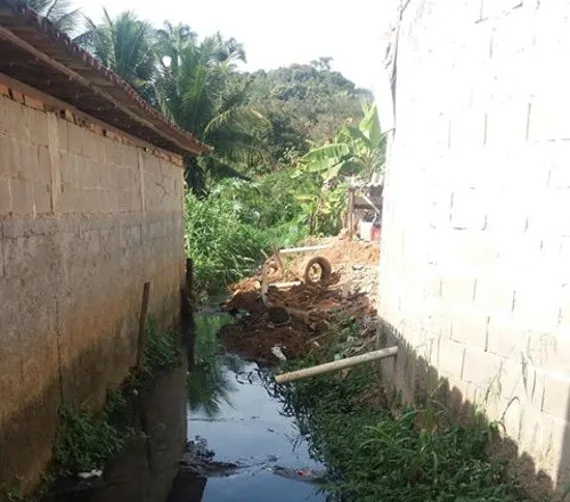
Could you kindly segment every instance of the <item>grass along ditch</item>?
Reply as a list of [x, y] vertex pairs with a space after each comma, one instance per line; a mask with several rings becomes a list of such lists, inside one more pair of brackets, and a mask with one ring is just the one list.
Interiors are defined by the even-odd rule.
[[[54, 452], [57, 477], [74, 476], [84, 477], [86, 473], [99, 477], [95, 474], [103, 470], [108, 461], [124, 449], [130, 440], [138, 434], [146, 434], [144, 420], [140, 419], [140, 411], [134, 412], [133, 408], [139, 407], [141, 390], [152, 385], [157, 378], [179, 365], [181, 354], [177, 335], [170, 331], [160, 332], [155, 318], [149, 317], [145, 328], [146, 334], [141, 369], [126, 379], [121, 388], [108, 390], [106, 405], [100, 413], [90, 409], [71, 405], [63, 406], [60, 410], [60, 418]], [[139, 415], [138, 420], [133, 420], [133, 414]]]
[[[285, 412], [296, 418], [309, 444], [313, 458], [327, 465], [330, 474], [328, 483], [324, 486], [333, 501], [384, 502], [416, 501], [461, 502], [491, 501], [514, 502], [526, 500], [517, 481], [507, 474], [506, 465], [489, 457], [488, 448], [497, 433], [497, 426], [488, 423], [481, 417], [475, 417], [470, 425], [461, 425], [438, 403], [430, 402], [424, 407], [401, 406], [395, 399], [387, 399], [381, 386], [379, 376], [370, 363], [337, 373], [322, 375], [285, 385], [275, 385], [275, 390], [285, 405]], [[340, 329], [335, 336], [335, 342], [325, 348], [314, 350], [304, 358], [284, 364], [280, 369], [289, 371], [332, 360], [346, 349], [349, 333]]]

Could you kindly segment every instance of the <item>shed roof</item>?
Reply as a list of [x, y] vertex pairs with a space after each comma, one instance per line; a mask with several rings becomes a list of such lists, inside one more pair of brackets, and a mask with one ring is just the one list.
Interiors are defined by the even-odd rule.
[[116, 74], [104, 66], [95, 58], [54, 27], [52, 23], [24, 5], [20, 0], [0, 0], [0, 72], [31, 86], [72, 105], [79, 110], [89, 115], [158, 147], [180, 154], [188, 153], [199, 155], [211, 149], [191, 134], [179, 128], [141, 98], [135, 90]]

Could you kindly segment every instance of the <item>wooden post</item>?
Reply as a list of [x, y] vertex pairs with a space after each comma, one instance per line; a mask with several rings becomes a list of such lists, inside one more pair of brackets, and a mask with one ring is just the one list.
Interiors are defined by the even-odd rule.
[[187, 350], [188, 366], [189, 371], [193, 370], [195, 366], [195, 348], [196, 328], [194, 312], [195, 302], [193, 287], [193, 262], [189, 257], [186, 261], [186, 268], [185, 283], [181, 289], [181, 321], [182, 341]]
[[279, 375], [274, 378], [277, 383], [285, 383], [313, 376], [320, 374], [338, 370], [366, 362], [382, 359], [396, 355], [398, 351], [398, 346], [382, 349], [364, 354], [303, 369]]
[[137, 355], [136, 368], [137, 372], [142, 369], [144, 350], [146, 334], [145, 335], [146, 327], [146, 323], [148, 312], [150, 290], [151, 282], [145, 282], [143, 292], [140, 315], [139, 322], [138, 345], [137, 351]]
[[193, 303], [193, 262], [191, 258], [187, 258], [186, 261], [186, 270], [185, 274], [186, 282], [186, 286], [188, 290], [189, 295]]
[[350, 187], [348, 190], [349, 195], [348, 208], [348, 219], [349, 239], [352, 240], [354, 235], [354, 202], [355, 204], [354, 188]]

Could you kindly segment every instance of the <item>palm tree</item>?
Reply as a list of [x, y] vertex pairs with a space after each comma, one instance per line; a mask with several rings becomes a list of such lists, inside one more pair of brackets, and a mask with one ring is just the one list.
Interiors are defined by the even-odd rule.
[[58, 30], [71, 36], [77, 32], [78, 27], [81, 17], [80, 9], [74, 9], [71, 7], [72, 3], [70, 0], [24, 0], [25, 4], [42, 16], [48, 19]]
[[375, 174], [383, 170], [385, 141], [380, 128], [376, 104], [369, 106], [363, 103], [363, 110], [364, 116], [358, 127], [348, 126], [343, 127], [332, 142], [312, 149], [300, 159], [302, 167], [309, 171], [322, 174], [325, 183], [343, 175], [355, 175], [368, 180]]
[[180, 60], [181, 53], [186, 50], [189, 46], [196, 45], [198, 41], [198, 36], [188, 25], [182, 24], [174, 25], [168, 21], [165, 21], [162, 29], [158, 29], [155, 34], [156, 40], [155, 50], [160, 54], [162, 63], [171, 67], [173, 71], [177, 71]]
[[158, 102], [163, 113], [184, 129], [193, 133], [202, 141], [212, 146], [215, 150], [211, 155], [198, 159], [189, 156], [185, 160], [187, 181], [196, 193], [204, 193], [207, 177], [242, 176], [234, 166], [248, 164], [262, 156], [259, 139], [262, 131], [270, 127], [269, 122], [260, 114], [248, 106], [248, 82], [237, 76], [235, 71], [237, 63], [245, 60], [244, 48], [233, 39], [225, 40], [218, 34], [206, 38], [199, 44], [189, 37], [167, 40], [162, 32], [157, 46], [160, 71], [156, 84]]
[[88, 30], [76, 40], [99, 59], [103, 64], [123, 78], [127, 82], [144, 98], [153, 105], [156, 101], [154, 87], [154, 79], [156, 75], [156, 54], [153, 47], [154, 31], [150, 24], [137, 18], [133, 12], [127, 11], [120, 14], [113, 19], [109, 15], [106, 9], [103, 9], [104, 17], [102, 24], [95, 24], [92, 19], [87, 19]]

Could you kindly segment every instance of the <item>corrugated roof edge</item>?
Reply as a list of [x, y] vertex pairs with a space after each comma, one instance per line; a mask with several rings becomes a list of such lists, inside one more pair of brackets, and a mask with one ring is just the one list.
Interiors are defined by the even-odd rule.
[[[78, 58], [90, 69], [94, 70], [102, 77], [126, 94], [126, 98], [133, 100], [137, 106], [141, 121], [146, 121], [150, 117], [158, 122], [165, 128], [164, 132], [172, 135], [175, 143], [177, 143], [189, 153], [199, 155], [212, 150], [211, 147], [200, 141], [191, 134], [177, 126], [156, 109], [147, 103], [129, 84], [118, 75], [106, 67], [90, 53], [71, 40], [69, 36], [61, 32], [47, 19], [40, 15], [20, 0], [0, 0], [0, 6], [4, 5], [22, 18], [28, 26], [33, 26], [56, 42], [67, 52]], [[24, 40], [34, 47], [33, 41]], [[91, 82], [94, 87], [99, 87], [95, 82]], [[43, 53], [48, 57], [53, 59], [52, 55]], [[125, 106], [129, 105], [128, 101], [123, 101]]]

